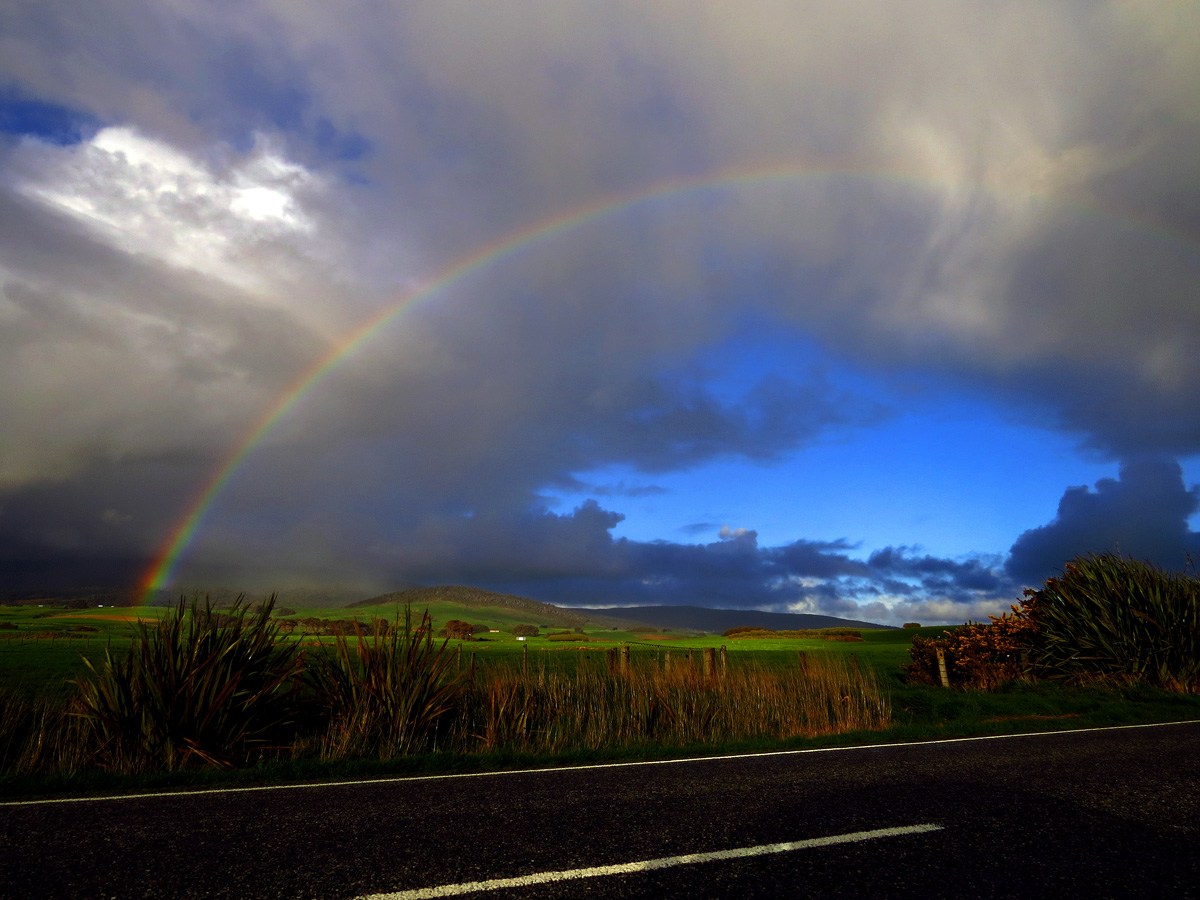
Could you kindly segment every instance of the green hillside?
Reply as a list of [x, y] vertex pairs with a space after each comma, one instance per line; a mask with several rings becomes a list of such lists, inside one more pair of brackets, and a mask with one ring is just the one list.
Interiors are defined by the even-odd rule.
[[534, 624], [547, 627], [573, 628], [578, 627], [638, 629], [644, 624], [628, 619], [607, 616], [588, 610], [572, 610], [518, 596], [461, 585], [444, 585], [428, 587], [413, 587], [380, 595], [350, 604], [347, 609], [358, 615], [365, 613], [393, 617], [396, 611], [409, 604], [415, 612], [428, 608], [436, 623], [455, 617], [477, 624], [506, 627], [517, 624]]

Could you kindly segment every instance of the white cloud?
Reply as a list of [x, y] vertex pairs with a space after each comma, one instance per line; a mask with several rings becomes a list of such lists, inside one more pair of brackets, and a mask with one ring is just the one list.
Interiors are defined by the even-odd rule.
[[323, 274], [339, 242], [328, 237], [321, 203], [327, 187], [318, 175], [287, 159], [264, 139], [242, 155], [217, 142], [207, 156], [182, 150], [130, 127], [107, 127], [77, 145], [58, 146], [27, 138], [8, 148], [0, 194], [7, 223], [21, 222], [0, 247], [0, 375], [8, 389], [1, 395], [0, 484], [11, 486], [69, 477], [91, 465], [175, 452], [202, 458], [232, 444], [287, 383], [322, 353], [320, 334], [337, 334], [358, 311], [331, 287], [346, 276]]
[[323, 192], [319, 177], [271, 151], [264, 140], [245, 158], [235, 160], [225, 171], [128, 127], [106, 127], [79, 145], [57, 147], [27, 139], [16, 153], [15, 167], [24, 172], [16, 187], [22, 194], [69, 214], [87, 226], [100, 239], [125, 252], [145, 256], [213, 277], [270, 299], [271, 292], [295, 279], [295, 255], [278, 254], [278, 243], [289, 241], [302, 256], [306, 249], [303, 242], [317, 227], [303, 205]]

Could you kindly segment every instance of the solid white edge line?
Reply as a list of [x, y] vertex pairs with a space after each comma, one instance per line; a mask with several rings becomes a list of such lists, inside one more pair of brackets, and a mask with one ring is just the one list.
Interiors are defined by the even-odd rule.
[[835, 747], [813, 748], [655, 760], [626, 761], [565, 766], [428, 775], [414, 775], [334, 781], [167, 791], [129, 794], [0, 801], [0, 807], [135, 800], [240, 793], [313, 789], [318, 788], [371, 786], [411, 782], [542, 774], [603, 769], [701, 763], [810, 754], [925, 746], [1033, 737], [1056, 736], [1108, 731], [1200, 724], [1200, 719], [1171, 722], [1092, 727], [1076, 729], [967, 737]]
[[696, 853], [616, 864], [566, 870], [539, 872], [521, 876], [451, 884], [365, 895], [357, 900], [419, 900], [477, 892], [523, 887], [551, 882], [637, 873], [680, 866], [781, 853], [941, 830], [942, 826], [935, 824], [921, 824], [863, 831], [803, 840]]

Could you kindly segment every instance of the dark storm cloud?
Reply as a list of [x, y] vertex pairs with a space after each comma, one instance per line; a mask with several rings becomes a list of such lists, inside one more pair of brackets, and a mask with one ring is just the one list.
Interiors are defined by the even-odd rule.
[[740, 456], [765, 462], [836, 427], [858, 424], [884, 415], [866, 399], [854, 397], [819, 382], [797, 384], [771, 377], [754, 385], [742, 398], [729, 404], [695, 384], [641, 379], [608, 392], [601, 407], [593, 407], [592, 427], [582, 429], [597, 461], [623, 462], [649, 472], [673, 470], [703, 461], [728, 456]]
[[[510, 518], [494, 515], [441, 517], [406, 535], [404, 545], [389, 550], [399, 580], [402, 574], [430, 584], [464, 578], [499, 591], [515, 591], [550, 602], [572, 605], [674, 604], [799, 611], [901, 622], [912, 618], [912, 604], [935, 595], [941, 604], [936, 613], [923, 606], [924, 613], [952, 621], [980, 615], [978, 611], [1010, 603], [1020, 587], [982, 560], [949, 560], [913, 555], [900, 548], [886, 550], [865, 562], [850, 555], [854, 548], [843, 541], [796, 541], [782, 547], [761, 547], [754, 531], [723, 529], [720, 539], [699, 544], [612, 538], [611, 531], [622, 517], [590, 500], [566, 515], [544, 511]], [[456, 548], [454, 559], [434, 551], [439, 545]]]
[[1016, 577], [1035, 583], [1060, 572], [1063, 565], [1074, 556], [1090, 553], [1117, 552], [1173, 569], [1181, 569], [1188, 559], [1200, 555], [1200, 535], [1188, 528], [1188, 520], [1200, 507], [1200, 486], [1185, 487], [1179, 464], [1171, 459], [1146, 458], [1124, 462], [1118, 479], [1101, 479], [1093, 490], [1085, 486], [1071, 487], [1062, 495], [1054, 521], [1023, 533], [1013, 545], [1006, 569]]
[[[282, 391], [354, 326], [483, 246], [621, 191], [718, 170], [747, 173], [784, 163], [821, 173], [658, 199], [498, 261], [408, 315], [346, 361], [265, 440], [215, 506], [187, 560], [192, 578], [358, 578], [364, 582], [471, 579], [595, 602], [643, 599], [849, 610], [858, 602], [964, 616], [1077, 547], [1087, 518], [1130, 521], [1147, 551], [1176, 553], [1194, 497], [1179, 481], [1127, 467], [1120, 481], [1067, 492], [1057, 521], [1019, 538], [1007, 573], [985, 557], [947, 560], [898, 546], [862, 558], [852, 541], [802, 539], [763, 548], [749, 530], [704, 545], [613, 540], [619, 511], [588, 504], [565, 516], [545, 511], [546, 496], [612, 466], [665, 475], [724, 459], [776, 465], [801, 448], [885, 421], [884, 404], [818, 372], [721, 371], [712, 361], [747, 320], [771, 335], [802, 336], [884, 381], [953, 384], [1114, 458], [1200, 454], [1191, 388], [1200, 379], [1197, 239], [1200, 52], [1193, 10], [1181, 5], [912, 2], [893, 15], [872, 4], [532, 3], [518, 15], [502, 5], [157, 4], [47, 0], [0, 11], [0, 79], [26, 107], [0, 162], [0, 347], [3, 528], [22, 558], [86, 563], [94, 545], [120, 560], [147, 558]], [[170, 459], [174, 467], [113, 475], [114, 464]], [[108, 509], [124, 538], [95, 532]], [[633, 496], [598, 485], [596, 497]], [[139, 501], [117, 503], [115, 484]]]
[[847, 556], [855, 548], [846, 541], [825, 542], [808, 540], [800, 540], [769, 551], [772, 563], [780, 575], [787, 575], [826, 579], [834, 579], [846, 576], [865, 576], [870, 572], [869, 566]]
[[176, 459], [167, 454], [152, 460], [142, 457], [108, 460], [99, 452], [69, 475], [14, 489], [0, 490], [0, 596], [70, 593], [77, 590], [106, 588], [132, 591], [151, 562], [150, 553], [171, 526], [170, 507], [186, 503], [189, 497], [179, 489], [189, 475], [202, 469], [194, 458], [182, 454]]
[[924, 595], [969, 601], [980, 596], [1006, 596], [1018, 587], [998, 569], [997, 561], [990, 562], [979, 559], [953, 560], [927, 555], [910, 555], [912, 551], [903, 547], [889, 547], [869, 555], [867, 565], [871, 570], [914, 580]]

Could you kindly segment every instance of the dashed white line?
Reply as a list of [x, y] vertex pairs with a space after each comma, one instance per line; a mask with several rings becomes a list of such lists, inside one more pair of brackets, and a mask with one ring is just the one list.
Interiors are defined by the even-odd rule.
[[935, 824], [919, 824], [849, 833], [790, 842], [768, 844], [584, 868], [533, 873], [521, 876], [441, 885], [364, 896], [357, 900], [419, 900], [478, 892], [517, 888], [560, 881], [631, 874], [680, 866], [790, 852], [942, 830], [942, 826]]

